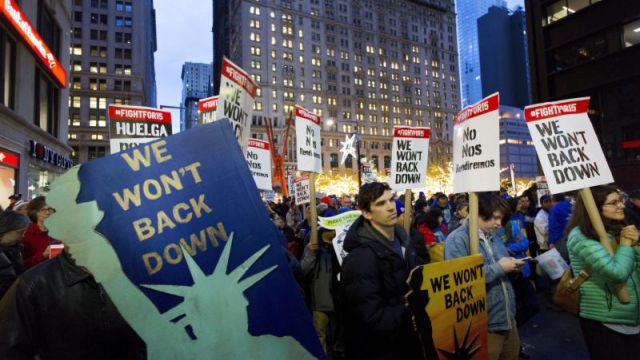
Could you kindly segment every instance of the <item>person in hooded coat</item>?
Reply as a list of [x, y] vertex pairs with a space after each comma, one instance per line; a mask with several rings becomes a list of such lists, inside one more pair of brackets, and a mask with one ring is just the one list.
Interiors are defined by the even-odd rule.
[[362, 214], [350, 228], [344, 243], [344, 249], [349, 253], [344, 260], [341, 273], [344, 314], [344, 326], [345, 354], [347, 359], [423, 359], [419, 339], [412, 324], [410, 309], [405, 305], [405, 295], [409, 290], [407, 279], [416, 262], [414, 250], [404, 229], [396, 224], [397, 214], [393, 193], [387, 184], [375, 182], [363, 186], [360, 190], [358, 200]]

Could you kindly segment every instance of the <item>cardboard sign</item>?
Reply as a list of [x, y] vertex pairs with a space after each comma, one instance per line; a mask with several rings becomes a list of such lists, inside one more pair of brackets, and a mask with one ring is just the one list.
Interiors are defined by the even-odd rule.
[[589, 97], [573, 99], [527, 106], [524, 111], [527, 124], [551, 193], [561, 193], [614, 182], [611, 172], [588, 115]]
[[219, 96], [217, 95], [215, 96], [199, 100], [198, 104], [199, 114], [199, 122], [201, 125], [215, 121], [215, 113], [218, 107], [218, 102]]
[[113, 154], [171, 135], [172, 131], [171, 112], [147, 107], [116, 105], [109, 105], [108, 109], [108, 113], [110, 128], [110, 152]]
[[224, 56], [222, 63], [219, 96], [220, 94], [219, 102], [215, 115], [215, 120], [226, 118], [230, 120], [232, 124], [236, 138], [244, 150], [247, 146], [247, 142], [249, 138], [254, 101], [257, 90], [257, 85], [248, 73], [243, 70]]
[[408, 281], [411, 291], [406, 295], [423, 348], [425, 359], [488, 359], [488, 330], [486, 290], [483, 257], [479, 254], [417, 267], [411, 273]]
[[272, 173], [271, 154], [269, 142], [256, 139], [248, 139], [248, 146], [246, 156], [247, 163], [252, 173], [253, 178], [259, 190], [272, 190]]
[[392, 153], [391, 174], [389, 180], [390, 187], [394, 190], [403, 190], [408, 189], [421, 188], [425, 186], [426, 175], [428, 159], [428, 152], [430, 132], [430, 128], [426, 127], [394, 127], [394, 133]]
[[267, 354], [279, 359], [308, 359], [322, 357], [323, 353], [310, 317], [282, 251], [280, 234], [268, 217], [229, 121], [224, 120], [201, 126], [176, 135], [86, 163], [69, 170], [55, 181], [46, 201], [59, 210], [45, 222], [52, 235], [64, 241], [77, 264], [86, 268], [105, 289], [122, 315], [147, 345], [147, 356], [151, 359], [255, 358], [255, 354]]
[[305, 175], [300, 177], [296, 177], [294, 181], [295, 191], [295, 195], [296, 205], [301, 205], [305, 204], [310, 203], [310, 196], [311, 196], [310, 192], [309, 177]]
[[294, 196], [295, 188], [295, 174], [293, 173], [287, 175], [287, 184], [288, 192], [290, 196]]
[[454, 187], [453, 192], [458, 193], [465, 192], [498, 191], [500, 187], [499, 130], [499, 94], [496, 93], [480, 101], [463, 109], [456, 117], [454, 125], [453, 151], [454, 167]]
[[296, 142], [297, 166], [299, 171], [307, 171], [317, 173], [322, 173], [320, 126], [320, 117], [308, 111], [300, 106], [296, 105], [295, 110]]
[[348, 231], [351, 226], [358, 218], [361, 214], [361, 210], [355, 210], [353, 211], [348, 211], [338, 215], [330, 217], [318, 217], [318, 225], [323, 228], [336, 231], [336, 235], [332, 241], [333, 247], [340, 265], [342, 265], [343, 259], [347, 256], [347, 252], [343, 250], [344, 241]]
[[264, 201], [271, 202], [275, 201], [276, 195], [275, 191], [271, 190], [268, 190], [264, 192], [263, 199]]

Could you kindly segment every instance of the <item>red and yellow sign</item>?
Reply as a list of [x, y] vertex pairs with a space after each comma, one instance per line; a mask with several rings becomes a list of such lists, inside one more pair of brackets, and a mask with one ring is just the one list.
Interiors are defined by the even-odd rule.
[[473, 255], [458, 259], [420, 266], [413, 270], [410, 276], [409, 283], [412, 290], [407, 297], [422, 344], [426, 358], [433, 359], [486, 359], [488, 356], [487, 339], [488, 341], [486, 288], [482, 255]]
[[0, 11], [4, 21], [10, 25], [10, 26], [27, 46], [35, 55], [56, 81], [61, 88], [66, 88], [67, 79], [67, 75], [66, 71], [52, 52], [14, 0], [0, 0]]

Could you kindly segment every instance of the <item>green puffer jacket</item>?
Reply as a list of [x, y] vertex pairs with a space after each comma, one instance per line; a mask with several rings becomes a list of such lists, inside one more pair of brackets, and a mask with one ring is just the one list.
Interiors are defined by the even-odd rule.
[[[609, 254], [599, 242], [588, 238], [576, 227], [569, 233], [567, 246], [574, 276], [588, 266], [592, 266], [592, 273], [588, 280], [580, 286], [580, 317], [606, 323], [633, 325], [640, 325], [640, 275], [640, 249], [627, 246], [618, 246], [613, 257]], [[617, 283], [625, 283], [631, 300], [630, 304], [621, 304], [613, 293], [613, 285]], [[613, 237], [609, 240], [613, 242]]]

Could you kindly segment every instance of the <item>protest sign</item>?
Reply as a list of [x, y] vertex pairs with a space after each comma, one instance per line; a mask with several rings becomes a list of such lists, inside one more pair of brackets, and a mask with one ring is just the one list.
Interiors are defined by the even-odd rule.
[[348, 211], [338, 215], [330, 217], [318, 217], [320, 227], [331, 230], [335, 230], [336, 234], [332, 241], [333, 247], [340, 265], [342, 265], [343, 260], [347, 254], [343, 249], [344, 241], [349, 229], [355, 220], [361, 215], [361, 211], [357, 210], [352, 211]]
[[309, 177], [305, 175], [305, 176], [296, 177], [294, 181], [296, 205], [300, 205], [310, 203], [311, 197]]
[[119, 152], [172, 134], [171, 112], [147, 107], [118, 105], [109, 105], [108, 110], [110, 129], [110, 153], [114, 154]]
[[323, 353], [309, 315], [282, 252], [279, 233], [267, 215], [230, 123], [220, 120], [182, 133], [74, 167], [55, 181], [46, 201], [59, 210], [46, 223], [52, 236], [63, 239], [77, 265], [86, 268], [104, 288], [122, 315], [146, 343], [148, 359], [166, 359], [255, 358], [255, 354], [266, 354], [281, 359], [322, 357]]
[[263, 199], [264, 201], [271, 202], [275, 201], [276, 195], [275, 191], [271, 190], [267, 190], [264, 192]]
[[430, 132], [430, 128], [426, 127], [394, 127], [394, 134], [392, 150], [391, 175], [389, 179], [389, 185], [394, 190], [404, 190], [408, 189], [421, 188], [425, 186], [426, 175], [428, 159], [428, 151]]
[[538, 202], [537, 206], [540, 207], [541, 205], [540, 200], [543, 196], [547, 195], [551, 195], [548, 186], [546, 179], [544, 176], [537, 176], [535, 180], [536, 184], [536, 190]]
[[272, 190], [272, 170], [270, 146], [269, 142], [256, 139], [249, 139], [246, 155], [246, 160], [258, 189], [265, 190]]
[[225, 57], [223, 57], [221, 69], [221, 74], [219, 96], [219, 101], [215, 115], [215, 120], [226, 118], [230, 120], [233, 127], [236, 138], [241, 145], [242, 149], [246, 149], [250, 131], [254, 102], [257, 91], [257, 85], [249, 74]]
[[500, 186], [499, 135], [499, 95], [496, 93], [480, 101], [463, 109], [456, 117], [454, 125], [453, 151], [454, 167], [454, 192], [459, 193], [463, 192], [498, 191]]
[[322, 173], [321, 150], [320, 125], [320, 117], [308, 111], [300, 106], [296, 105], [295, 110], [296, 141], [297, 147], [296, 153], [297, 155], [297, 166], [299, 171], [307, 171], [315, 173]]
[[588, 115], [589, 98], [586, 97], [527, 106], [524, 111], [527, 124], [551, 193], [561, 193], [614, 182], [611, 172]]
[[478, 254], [447, 261], [417, 267], [411, 272], [408, 282], [411, 290], [406, 296], [423, 348], [425, 359], [488, 359], [488, 330], [486, 288], [483, 257]]
[[199, 121], [200, 125], [208, 123], [215, 121], [215, 112], [217, 111], [218, 105], [219, 96], [217, 95], [215, 96], [199, 100], [198, 104], [199, 114]]
[[295, 189], [295, 185], [294, 181], [296, 176], [295, 177], [295, 173], [291, 172], [289, 172], [289, 174], [287, 176], [287, 182], [288, 194], [289, 192], [290, 196], [294, 196]]
[[361, 164], [362, 168], [362, 180], [363, 184], [367, 184], [369, 183], [376, 182], [377, 178], [374, 172], [373, 171], [373, 164], [364, 162]]

